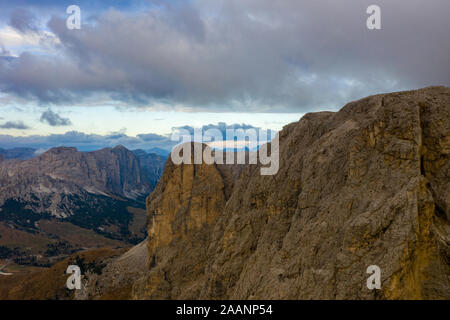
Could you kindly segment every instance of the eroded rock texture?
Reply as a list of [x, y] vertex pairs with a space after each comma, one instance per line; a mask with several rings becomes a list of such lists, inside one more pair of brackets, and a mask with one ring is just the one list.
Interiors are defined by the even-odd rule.
[[53, 148], [33, 159], [22, 161], [18, 160], [0, 161], [0, 208], [8, 200], [20, 201], [35, 213], [48, 213], [57, 217], [65, 217], [73, 215], [78, 209], [77, 204], [73, 198], [77, 198], [78, 202], [89, 203], [91, 195], [109, 197], [113, 196], [126, 199], [137, 200], [146, 196], [155, 186], [164, 163], [164, 158], [147, 153], [136, 155], [121, 145], [112, 149], [106, 148], [91, 152], [78, 152], [76, 148], [63, 147]]
[[[134, 287], [134, 297], [141, 299], [254, 299], [409, 299], [450, 298], [449, 269], [450, 215], [450, 88], [433, 87], [420, 90], [373, 96], [348, 104], [337, 113], [325, 112], [307, 114], [299, 122], [288, 125], [280, 133], [280, 170], [275, 176], [261, 176], [258, 165], [247, 166], [239, 175], [232, 166], [202, 165], [175, 165], [168, 161], [163, 177], [147, 202], [149, 219], [149, 270], [143, 281], [138, 281]], [[377, 264], [381, 269], [382, 290], [368, 290], [366, 268]]]

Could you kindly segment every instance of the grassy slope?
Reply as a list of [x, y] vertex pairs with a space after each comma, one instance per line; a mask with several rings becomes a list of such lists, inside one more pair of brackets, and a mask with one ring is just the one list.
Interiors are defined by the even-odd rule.
[[[107, 248], [102, 248], [75, 254], [47, 269], [30, 270], [10, 276], [0, 276], [0, 300], [64, 300], [73, 299], [75, 291], [71, 291], [66, 288], [66, 282], [69, 275], [66, 274], [67, 265], [74, 264], [78, 256], [78, 260], [82, 259], [85, 266], [93, 265], [96, 266], [102, 265], [103, 260], [123, 253], [123, 249], [119, 250]], [[105, 298], [109, 299], [120, 298], [126, 298], [127, 294], [127, 290], [119, 290], [118, 294], [111, 293]]]

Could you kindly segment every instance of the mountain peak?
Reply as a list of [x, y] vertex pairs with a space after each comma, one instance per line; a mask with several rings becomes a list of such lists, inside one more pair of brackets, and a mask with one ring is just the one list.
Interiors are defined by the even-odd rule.
[[115, 151], [119, 151], [126, 152], [131, 151], [124, 146], [122, 145], [118, 145], [111, 150]]
[[59, 146], [60, 147], [55, 147], [50, 149], [43, 153], [43, 155], [46, 154], [55, 154], [70, 153], [74, 153], [78, 152], [77, 148], [73, 147]]

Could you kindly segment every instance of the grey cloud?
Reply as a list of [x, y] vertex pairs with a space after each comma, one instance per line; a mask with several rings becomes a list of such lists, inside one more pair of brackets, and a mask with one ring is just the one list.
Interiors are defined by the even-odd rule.
[[7, 63], [12, 61], [17, 58], [16, 57], [12, 55], [10, 51], [3, 47], [0, 47], [0, 62], [2, 61]]
[[167, 137], [156, 134], [150, 133], [148, 134], [140, 134], [136, 136], [138, 137], [144, 141], [166, 141], [167, 139]]
[[366, 28], [366, 8], [373, 3], [369, 0], [315, 1], [286, 0], [281, 3], [270, 0], [194, 0], [176, 5], [162, 4], [155, 9], [131, 15], [112, 10], [99, 15], [95, 24], [83, 24], [82, 29], [75, 32], [66, 28], [64, 19], [53, 17], [47, 25], [62, 41], [55, 50], [59, 57], [47, 57], [25, 53], [8, 65], [0, 63], [0, 89], [44, 102], [64, 104], [82, 101], [97, 94], [108, 95], [112, 99], [145, 106], [160, 102], [170, 105], [181, 104], [197, 111], [296, 112], [338, 107], [351, 100], [375, 93], [416, 88], [431, 85], [450, 85], [450, 42], [443, 39], [448, 39], [450, 2], [446, 0], [427, 2], [420, 0], [376, 1], [382, 10], [382, 30], [370, 31]]
[[[257, 127], [247, 124], [229, 124], [222, 122], [217, 123], [219, 124], [211, 124], [205, 125], [201, 128], [203, 133], [210, 129], [215, 129], [221, 132], [223, 140], [227, 139], [227, 129], [231, 129], [235, 130], [240, 129], [246, 130], [249, 129], [254, 129], [258, 130], [258, 134], [261, 128]], [[173, 127], [171, 131], [176, 132], [182, 133], [182, 131], [187, 131], [192, 137], [194, 134], [194, 127], [186, 125], [187, 126]], [[266, 129], [264, 129], [260, 132], [263, 136], [258, 137], [262, 140], [264, 140], [267, 138], [273, 137], [276, 132]]]
[[14, 129], [25, 130], [30, 128], [29, 126], [25, 125], [23, 121], [8, 121], [0, 125], [0, 128], [5, 129]]
[[59, 115], [51, 110], [49, 108], [47, 111], [43, 112], [40, 118], [41, 122], [49, 124], [51, 126], [68, 126], [72, 124], [69, 118], [64, 118]]
[[0, 46], [0, 56], [4, 57], [7, 56], [11, 56], [11, 52], [2, 46], [1, 48]]
[[37, 135], [23, 136], [0, 135], [0, 147], [6, 149], [18, 147], [27, 147], [46, 150], [53, 147], [62, 146], [66, 146], [75, 147], [80, 150], [85, 151], [89, 151], [96, 150], [107, 147], [113, 147], [119, 145], [123, 145], [131, 150], [138, 149], [148, 150], [152, 148], [157, 148], [168, 149], [175, 144], [166, 137], [156, 137], [156, 134], [154, 140], [144, 140], [138, 137], [131, 137], [124, 134], [120, 135], [108, 135], [88, 134], [76, 131], [70, 131], [63, 134], [53, 134], [46, 136]]
[[125, 138], [128, 136], [124, 133], [115, 133], [117, 134], [112, 134], [107, 136], [108, 139], [114, 140], [119, 139]]
[[[222, 122], [217, 123], [219, 124], [210, 124], [202, 126], [202, 131], [205, 131], [211, 129], [215, 129], [219, 130], [222, 134], [225, 134], [227, 129], [260, 129], [258, 128], [248, 124], [229, 124]], [[191, 135], [194, 134], [194, 127], [192, 126], [184, 125], [186, 126], [174, 127], [172, 129], [173, 131], [180, 130], [185, 130], [189, 131]]]
[[[122, 132], [104, 135], [94, 134], [88, 134], [77, 131], [69, 131], [63, 134], [38, 135], [22, 136], [0, 135], [0, 148], [11, 149], [11, 148], [24, 147], [46, 150], [53, 147], [64, 146], [75, 147], [80, 150], [87, 151], [97, 150], [106, 147], [113, 147], [119, 145], [123, 145], [131, 150], [138, 149], [149, 150], [153, 148], [160, 149], [169, 150], [180, 141], [171, 141], [171, 135], [161, 135], [153, 133], [146, 133], [140, 134], [135, 137], [129, 136]], [[226, 128], [237, 128], [247, 129], [252, 128], [259, 129], [250, 125], [242, 124], [234, 124], [218, 123], [217, 125], [211, 124], [202, 127], [204, 130], [213, 128], [221, 130], [225, 134]], [[190, 126], [174, 127], [174, 131], [181, 128], [189, 130], [193, 132], [194, 128]]]
[[29, 11], [25, 9], [20, 8], [13, 11], [10, 17], [9, 25], [19, 31], [24, 33], [31, 32], [38, 32], [38, 29], [35, 24], [36, 23], [36, 19], [34, 15]]
[[18, 147], [37, 148], [35, 149], [47, 150], [54, 147], [61, 146], [75, 147], [82, 151], [89, 151], [98, 150], [107, 147], [114, 147], [118, 145], [123, 145], [131, 150], [138, 149], [148, 150], [155, 147], [165, 149], [169, 148], [175, 144], [169, 140], [164, 143], [143, 142], [142, 140], [131, 137], [125, 137], [121, 139], [108, 139], [107, 137], [100, 135], [86, 135], [80, 132], [70, 132], [72, 133], [60, 134], [53, 134], [49, 136], [44, 136], [36, 135], [23, 137], [19, 137], [8, 135], [0, 135], [0, 144], [2, 148], [9, 149]]

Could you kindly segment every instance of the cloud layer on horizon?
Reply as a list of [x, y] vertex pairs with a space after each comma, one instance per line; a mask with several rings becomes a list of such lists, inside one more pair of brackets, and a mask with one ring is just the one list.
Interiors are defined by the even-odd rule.
[[0, 125], [0, 128], [3, 129], [10, 129], [25, 130], [31, 128], [22, 121], [8, 121]]
[[[44, 150], [60, 146], [75, 147], [81, 151], [92, 151], [107, 147], [114, 147], [121, 144], [131, 150], [139, 149], [148, 150], [155, 148], [163, 149], [170, 151], [172, 147], [181, 141], [173, 141], [170, 135], [160, 135], [153, 133], [140, 134], [135, 137], [129, 136], [123, 132], [115, 132], [107, 135], [89, 134], [77, 131], [69, 131], [63, 134], [17, 136], [0, 134], [0, 148], [7, 149], [22, 147]], [[217, 129], [223, 133], [224, 141], [226, 137], [226, 129], [259, 129], [250, 125], [242, 124], [234, 124], [218, 123], [217, 125], [211, 124], [202, 127], [203, 132], [209, 129]], [[184, 126], [182, 127], [174, 127], [172, 132], [183, 129], [193, 133], [194, 128], [190, 126]]]
[[[106, 9], [82, 23], [82, 30], [67, 30], [64, 17], [55, 15], [46, 21], [49, 31], [56, 39], [44, 44], [47, 54], [25, 51], [15, 59], [0, 59], [0, 90], [41, 103], [63, 105], [74, 104], [100, 97], [130, 105], [151, 108], [161, 104], [169, 109], [179, 105], [194, 111], [297, 112], [317, 110], [342, 105], [346, 102], [374, 93], [422, 87], [430, 85], [450, 85], [450, 42], [446, 41], [450, 27], [450, 1], [438, 0], [428, 3], [421, 0], [377, 1], [382, 10], [382, 30], [372, 31], [366, 29], [366, 8], [373, 2], [368, 0], [316, 1], [304, 1], [286, 0], [281, 3], [270, 0], [193, 0], [170, 2], [157, 1], [158, 5], [138, 12], [124, 12], [113, 9]], [[22, 33], [37, 32], [35, 16], [23, 11], [13, 11], [10, 25]], [[52, 38], [47, 34], [41, 34], [42, 41]], [[47, 1], [48, 5], [56, 5], [55, 1]]]

